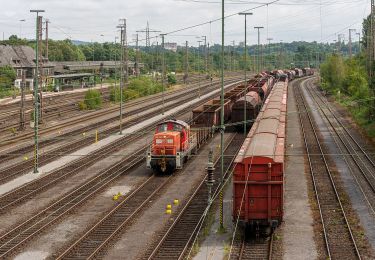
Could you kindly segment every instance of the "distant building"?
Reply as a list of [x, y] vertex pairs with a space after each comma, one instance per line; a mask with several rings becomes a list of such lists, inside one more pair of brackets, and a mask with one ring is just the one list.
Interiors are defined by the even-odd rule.
[[177, 52], [177, 43], [165, 43], [164, 46], [165, 49], [168, 50], [175, 52]]
[[[32, 89], [33, 89], [34, 81], [36, 70], [36, 64], [35, 53], [34, 49], [28, 46], [20, 46], [0, 45], [0, 67], [6, 66], [10, 66], [16, 71], [17, 77], [15, 81], [15, 87], [20, 88], [23, 73], [26, 73], [26, 87]], [[44, 58], [42, 57], [40, 71], [43, 79], [42, 85], [45, 85], [49, 76], [53, 75], [54, 71], [54, 65]]]

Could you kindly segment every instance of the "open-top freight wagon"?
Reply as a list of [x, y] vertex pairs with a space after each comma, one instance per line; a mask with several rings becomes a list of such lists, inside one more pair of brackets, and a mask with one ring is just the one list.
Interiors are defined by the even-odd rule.
[[235, 160], [235, 167], [233, 177], [233, 220], [238, 221], [245, 226], [252, 228], [253, 230], [266, 232], [268, 234], [281, 223], [283, 216], [284, 172], [284, 164], [285, 160], [284, 156], [285, 140], [287, 89], [288, 82], [280, 82], [276, 83], [261, 110], [255, 122], [243, 144]]
[[232, 107], [231, 116], [231, 120], [238, 130], [243, 130], [243, 122], [245, 118], [245, 108], [246, 110], [246, 114], [247, 128], [251, 127], [259, 112], [262, 106], [265, 99], [266, 99], [270, 92], [274, 83], [274, 78], [268, 75], [267, 77], [253, 79], [248, 82], [248, 92], [245, 97], [242, 97], [235, 102]]

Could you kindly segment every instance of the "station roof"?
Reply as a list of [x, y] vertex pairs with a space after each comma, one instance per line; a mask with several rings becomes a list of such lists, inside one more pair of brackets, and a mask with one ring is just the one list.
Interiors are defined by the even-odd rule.
[[51, 78], [57, 79], [66, 78], [78, 78], [82, 77], [93, 76], [93, 74], [91, 73], [76, 73], [72, 74], [69, 74], [55, 75], [48, 77]]

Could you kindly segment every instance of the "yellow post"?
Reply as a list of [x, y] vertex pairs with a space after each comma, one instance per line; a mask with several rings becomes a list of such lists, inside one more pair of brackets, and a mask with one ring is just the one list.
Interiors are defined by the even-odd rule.
[[99, 142], [98, 141], [98, 130], [96, 130], [95, 137], [95, 143]]

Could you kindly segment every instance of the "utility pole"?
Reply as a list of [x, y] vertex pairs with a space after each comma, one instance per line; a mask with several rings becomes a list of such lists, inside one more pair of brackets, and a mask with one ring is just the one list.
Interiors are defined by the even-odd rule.
[[235, 71], [236, 69], [235, 63], [236, 65], [235, 58], [235, 54], [234, 56], [235, 52], [235, 42], [233, 39], [232, 43], [232, 47], [231, 58], [231, 62], [232, 70]]
[[210, 79], [210, 86], [212, 86], [212, 74], [211, 70], [210, 57], [210, 44], [208, 43], [207, 49], [208, 65], [208, 71]]
[[208, 66], [207, 51], [207, 36], [202, 36], [204, 39], [204, 51], [205, 67], [205, 71], [207, 75], [208, 73]]
[[21, 104], [20, 111], [20, 123], [19, 130], [21, 130], [21, 131], [25, 129], [25, 116], [24, 105], [25, 95], [24, 91], [26, 83], [26, 70], [22, 70], [22, 74], [21, 89], [21, 99], [20, 106]]
[[247, 134], [247, 128], [246, 130], [247, 121], [247, 110], [246, 106], [247, 98], [246, 100], [247, 88], [247, 57], [248, 53], [247, 46], [247, 16], [249, 15], [253, 15], [253, 13], [252, 13], [246, 12], [248, 13], [239, 13], [239, 15], [243, 15], [245, 19], [245, 23], [244, 27], [245, 33], [245, 42], [244, 40], [245, 47], [244, 64], [245, 62], [244, 71], [244, 85], [245, 83], [244, 96], [245, 100], [244, 105], [244, 136], [248, 135]]
[[160, 34], [162, 38], [162, 114], [163, 116], [165, 111], [164, 102], [165, 96], [164, 98], [165, 86], [165, 53], [164, 38], [166, 34]]
[[116, 49], [117, 41], [118, 37], [116, 36], [115, 35], [114, 48], [115, 46], [114, 51], [114, 58], [115, 66], [114, 70], [115, 84], [115, 91], [117, 91], [117, 60]]
[[279, 62], [279, 66], [277, 67], [282, 68], [284, 64], [283, 60], [284, 62], [283, 55], [283, 45], [282, 47], [283, 42], [284, 41], [280, 40], [280, 47]]
[[149, 49], [151, 45], [150, 42], [150, 32], [152, 32], [157, 33], [162, 31], [150, 29], [148, 20], [147, 22], [147, 25], [145, 29], [135, 31], [138, 32], [145, 32], [146, 34], [146, 48]]
[[339, 53], [342, 53], [343, 56], [344, 54], [342, 51], [342, 43], [345, 43], [345, 36], [344, 34], [340, 34], [338, 35], [339, 47]]
[[198, 58], [198, 96], [200, 99], [201, 95], [201, 78], [200, 63], [200, 58], [201, 42], [203, 41], [199, 40], [198, 43], [198, 56], [197, 54]]
[[138, 33], [136, 35], [136, 55], [135, 59], [136, 58], [135, 64], [134, 68], [135, 66], [135, 72], [137, 77], [139, 77], [140, 73], [139, 68], [139, 44], [138, 46], [139, 42]]
[[[224, 133], [225, 129], [224, 122], [224, 53], [225, 42], [224, 39], [224, 28], [225, 24], [224, 20], [225, 18], [224, 13], [225, 9], [224, 0], [222, 0], [221, 7], [222, 5], [221, 16], [221, 70], [221, 118], [220, 122], [221, 122], [220, 126], [221, 144], [220, 142], [221, 154], [221, 171], [220, 184], [219, 188], [223, 186], [224, 176]], [[223, 191], [224, 190], [220, 189], [219, 199], [220, 217], [220, 230], [224, 230], [223, 213]]]
[[42, 47], [42, 38], [43, 34], [42, 27], [43, 23], [42, 22], [43, 17], [41, 16], [39, 16], [38, 23], [39, 24], [38, 27], [39, 28], [38, 35], [38, 40], [37, 42], [39, 50], [38, 56], [39, 62], [39, 68], [40, 66], [39, 73], [39, 80], [40, 86], [39, 91], [39, 95], [40, 101], [39, 99], [40, 105], [40, 122], [43, 122], [43, 98], [42, 94], [43, 88], [44, 79], [43, 66]]
[[257, 47], [258, 51], [257, 64], [257, 70], [258, 70], [257, 72], [259, 73], [261, 68], [260, 65], [260, 29], [261, 29], [265, 28], [261, 26], [257, 26], [253, 28], [256, 29], [258, 33], [258, 42]]
[[[375, 57], [375, 42], [374, 23], [374, 15], [375, 1], [373, 0], [371, 0], [371, 16], [370, 29], [371, 33], [370, 34], [371, 41], [372, 42], [368, 43], [370, 55], [369, 67], [369, 81], [374, 95], [373, 77], [373, 64]], [[369, 120], [371, 120], [373, 112], [374, 112], [374, 101], [372, 101], [372, 105], [370, 102], [369, 107], [371, 107], [369, 115]]]
[[374, 14], [375, 4], [375, 0], [371, 0], [371, 24], [370, 22], [371, 30], [371, 60], [371, 76], [372, 74], [372, 66], [375, 56], [375, 44], [374, 21]]
[[45, 29], [45, 49], [46, 47], [45, 56], [46, 60], [50, 59], [49, 58], [49, 53], [48, 38], [48, 24], [50, 23], [48, 19], [46, 19], [45, 26], [46, 26]]
[[351, 34], [353, 30], [354, 32], [357, 30], [353, 29], [349, 29], [349, 58], [352, 58], [352, 34]]
[[122, 134], [122, 128], [123, 108], [123, 91], [125, 82], [127, 82], [127, 66], [127, 56], [126, 51], [127, 53], [126, 46], [126, 19], [120, 19], [120, 24], [116, 27], [121, 29], [120, 30], [120, 38], [121, 52], [120, 73], [120, 115], [119, 130], [121, 136]]
[[188, 75], [189, 66], [188, 59], [188, 41], [186, 41], [185, 46], [185, 68], [184, 83], [185, 84], [187, 83]]
[[39, 107], [38, 101], [39, 73], [39, 61], [38, 57], [39, 53], [39, 44], [38, 46], [39, 32], [40, 28], [39, 27], [39, 13], [44, 12], [44, 10], [30, 10], [31, 13], [35, 13], [37, 14], [36, 21], [36, 57], [35, 56], [36, 62], [36, 68], [34, 76], [35, 76], [34, 89], [34, 169], [33, 173], [38, 173], [38, 151], [39, 147], [38, 140], [38, 124], [39, 118], [38, 114], [39, 112], [38, 105]]
[[271, 69], [272, 66], [271, 61], [271, 41], [274, 39], [272, 38], [267, 38], [268, 43], [268, 47], [269, 61], [269, 68]]
[[356, 33], [357, 36], [358, 34], [358, 38], [359, 52], [359, 56], [361, 53], [361, 34], [360, 33]]

